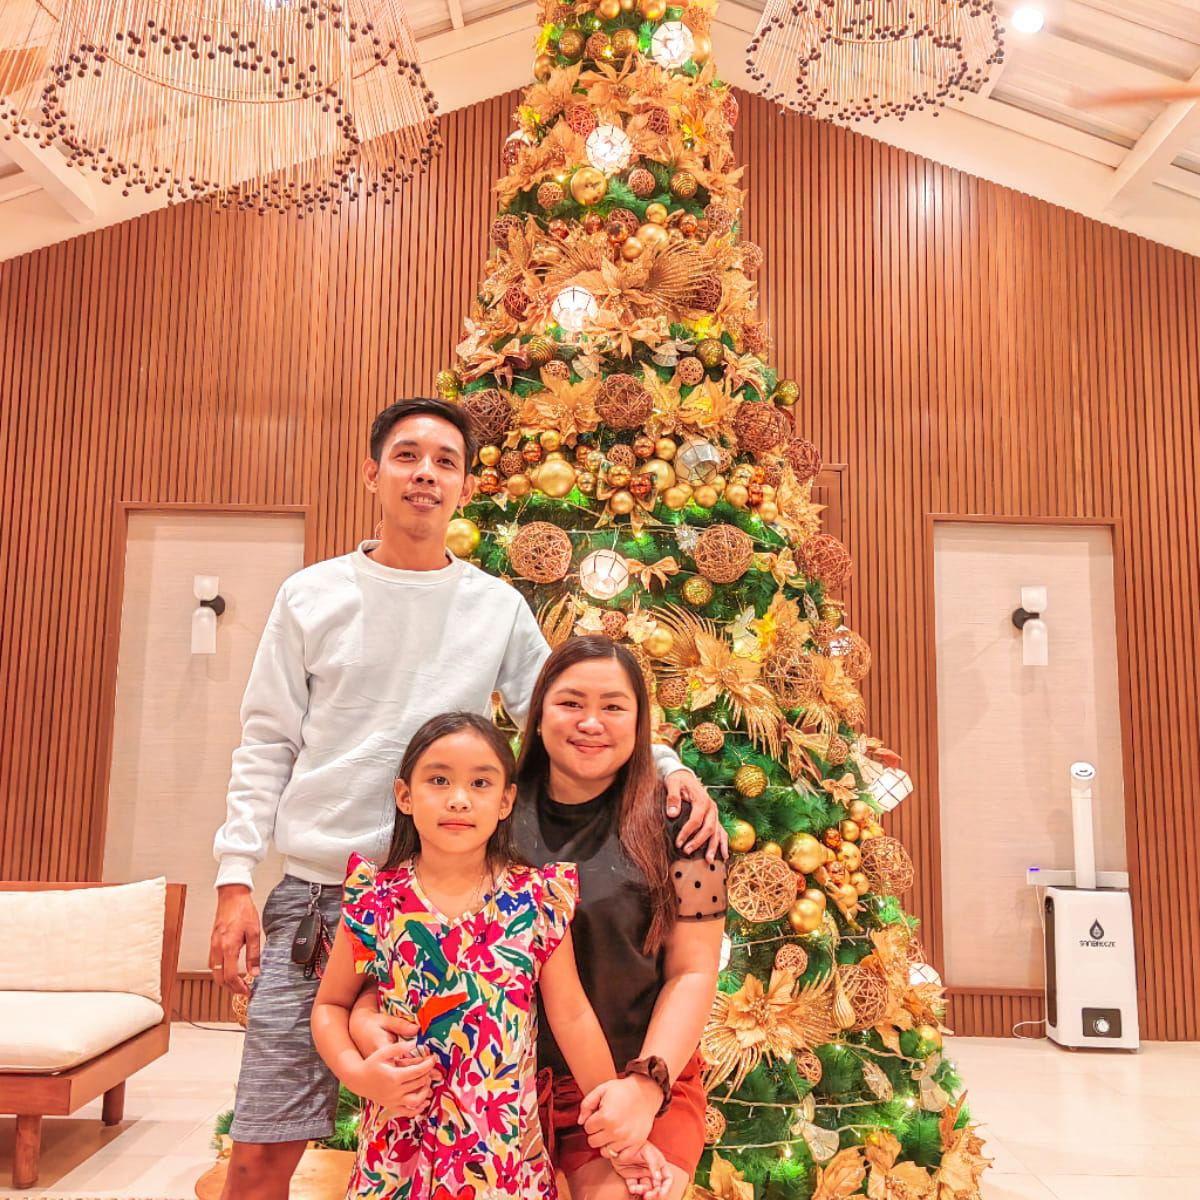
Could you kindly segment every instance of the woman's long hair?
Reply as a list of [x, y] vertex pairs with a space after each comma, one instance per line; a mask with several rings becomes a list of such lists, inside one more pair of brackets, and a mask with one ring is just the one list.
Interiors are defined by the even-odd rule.
[[[507, 740], [491, 721], [475, 713], [465, 712], [450, 712], [430, 719], [421, 726], [409, 741], [397, 774], [410, 788], [419, 760], [441, 739], [465, 730], [475, 733], [495, 755], [502, 769], [505, 789], [514, 782], [516, 766], [512, 750]], [[394, 870], [416, 856], [420, 849], [420, 837], [412, 816], [397, 809], [393, 835], [384, 870]], [[511, 812], [509, 817], [502, 819], [488, 841], [486, 851], [488, 866], [495, 873], [522, 862], [513, 845]]]
[[663, 790], [658, 780], [651, 752], [650, 703], [646, 685], [638, 663], [629, 650], [602, 636], [590, 635], [568, 639], [550, 654], [534, 686], [520, 757], [517, 764], [518, 794], [527, 801], [548, 778], [550, 761], [539, 729], [548, 691], [564, 672], [583, 661], [610, 660], [621, 665], [637, 703], [636, 741], [632, 755], [619, 772], [618, 833], [623, 851], [642, 873], [651, 897], [651, 923], [642, 950], [650, 954], [660, 950], [675, 919], [675, 896], [670, 882], [667, 845], [663, 829]]

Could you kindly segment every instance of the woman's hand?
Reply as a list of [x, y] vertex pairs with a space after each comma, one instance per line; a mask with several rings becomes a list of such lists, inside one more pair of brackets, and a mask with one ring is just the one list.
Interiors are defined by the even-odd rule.
[[386, 1045], [366, 1058], [344, 1077], [347, 1085], [356, 1093], [401, 1116], [412, 1118], [421, 1116], [429, 1111], [432, 1101], [432, 1086], [437, 1065], [432, 1054], [413, 1056], [395, 1043]]
[[668, 796], [666, 811], [668, 817], [675, 818], [682, 810], [682, 801], [687, 800], [691, 805], [691, 812], [678, 837], [677, 844], [686, 854], [707, 843], [705, 857], [711, 864], [717, 857], [728, 858], [728, 836], [719, 821], [718, 808], [699, 779], [691, 770], [685, 768], [671, 773], [665, 781]]
[[580, 1107], [580, 1122], [588, 1136], [589, 1145], [611, 1159], [621, 1154], [639, 1150], [647, 1140], [663, 1098], [661, 1089], [651, 1080], [640, 1074], [602, 1082], [584, 1098]]

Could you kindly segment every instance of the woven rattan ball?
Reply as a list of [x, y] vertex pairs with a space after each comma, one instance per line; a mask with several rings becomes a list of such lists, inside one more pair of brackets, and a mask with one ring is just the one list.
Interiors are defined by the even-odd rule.
[[564, 119], [571, 130], [584, 139], [597, 128], [599, 123], [598, 117], [590, 105], [582, 103], [571, 103], [564, 109]]
[[808, 962], [808, 956], [803, 948], [795, 944], [786, 944], [777, 951], [774, 960], [774, 968], [780, 970], [790, 970], [797, 976], [802, 975], [807, 968]]
[[913, 864], [908, 853], [900, 841], [888, 836], [869, 838], [861, 843], [862, 869], [870, 881], [874, 892], [885, 895], [901, 895], [913, 885], [915, 876]]
[[518, 321], [522, 320], [525, 316], [531, 300], [520, 282], [512, 284], [505, 292], [502, 301], [505, 310], [512, 319]]
[[628, 185], [635, 196], [641, 199], [647, 199], [657, 191], [657, 182], [652, 172], [644, 168], [639, 167], [630, 172], [628, 179]]
[[784, 641], [774, 646], [763, 664], [762, 681], [787, 708], [806, 707], [816, 698], [819, 687], [816, 666], [799, 641]]
[[723, 1113], [712, 1104], [706, 1106], [704, 1117], [704, 1139], [706, 1144], [711, 1145], [718, 1143], [725, 1132], [727, 1127], [727, 1122]]
[[501, 444], [512, 426], [514, 416], [512, 407], [506, 395], [498, 389], [490, 388], [463, 394], [459, 402], [466, 411], [469, 422], [480, 444]]
[[745, 274], [755, 274], [762, 268], [765, 262], [765, 254], [759, 245], [749, 241], [742, 241], [739, 245], [741, 268]]
[[515, 449], [510, 449], [502, 452], [498, 465], [501, 472], [505, 477], [524, 473], [527, 465], [520, 451]]
[[570, 566], [572, 554], [572, 547], [569, 535], [559, 527], [547, 522], [533, 522], [519, 530], [510, 544], [509, 553], [514, 570], [523, 577], [538, 583], [554, 583], [565, 577]]
[[843, 718], [847, 724], [854, 728], [859, 729], [866, 725], [867, 715], [865, 701], [860, 697], [856, 697], [850, 701], [842, 705], [841, 710]]
[[714, 201], [707, 205], [704, 211], [704, 216], [709, 224], [710, 232], [716, 236], [723, 236], [732, 230], [735, 219], [734, 213], [726, 206], [716, 201]]
[[705, 722], [696, 726], [692, 731], [693, 743], [701, 753], [710, 754], [717, 754], [723, 749], [725, 741], [724, 731], [713, 722]]
[[783, 457], [795, 474], [799, 482], [804, 482], [815, 477], [820, 472], [822, 464], [818, 448], [811, 442], [803, 438], [793, 438], [783, 451]]
[[822, 1079], [823, 1071], [820, 1059], [812, 1049], [805, 1047], [797, 1051], [793, 1060], [798, 1074], [813, 1087], [817, 1086]]
[[754, 553], [754, 544], [749, 535], [733, 526], [720, 523], [705, 529], [698, 539], [693, 554], [698, 569], [702, 575], [717, 584], [728, 584], [740, 579], [752, 564]]
[[721, 447], [719, 451], [718, 464], [718, 471], [723, 474], [727, 473], [730, 469], [733, 463], [733, 453], [726, 447]]
[[629, 374], [617, 373], [607, 377], [599, 388], [596, 401], [596, 410], [602, 421], [611, 428], [620, 430], [640, 428], [651, 414], [653, 406], [652, 396], [642, 383]]
[[539, 185], [537, 192], [537, 200], [540, 207], [548, 211], [553, 209], [563, 202], [565, 195], [563, 187], [555, 181], [546, 181]]
[[622, 443], [616, 443], [608, 450], [606, 456], [611, 464], [632, 470], [637, 464], [637, 455], [630, 445]]
[[705, 312], [716, 312], [720, 305], [723, 293], [722, 281], [717, 275], [703, 277], [697, 284], [692, 294], [691, 304], [694, 309]]
[[657, 696], [659, 701], [665, 708], [674, 709], [681, 708], [687, 701], [689, 691], [687, 681], [681, 677], [672, 677], [657, 681]]
[[569, 365], [558, 358], [547, 363], [542, 369], [546, 376], [558, 380], [565, 381], [569, 379], [570, 371]]
[[851, 745], [843, 738], [837, 735], [831, 735], [823, 752], [823, 756], [831, 766], [841, 766], [849, 760]]
[[881, 973], [868, 966], [857, 964], [839, 965], [838, 973], [842, 987], [854, 1011], [854, 1022], [849, 1028], [857, 1033], [875, 1025], [887, 1010], [889, 999], [887, 984]]
[[655, 106], [644, 110], [643, 114], [645, 118], [647, 130], [653, 134], [660, 137], [668, 136], [671, 131], [671, 123], [669, 113], [662, 107]]
[[776, 920], [783, 916], [795, 901], [797, 893], [797, 876], [783, 860], [765, 852], [752, 852], [737, 859], [729, 869], [727, 883], [729, 903], [745, 920], [758, 923]]
[[869, 673], [872, 663], [872, 653], [869, 645], [864, 638], [853, 630], [841, 629], [836, 634], [828, 651], [840, 660], [845, 675], [856, 682], [862, 680]]
[[808, 539], [801, 548], [799, 557], [801, 567], [809, 577], [819, 579], [829, 587], [839, 587], [851, 577], [853, 565], [848, 549], [832, 534], [820, 533]]
[[743, 402], [734, 416], [734, 430], [741, 450], [758, 456], [771, 453], [787, 438], [788, 422], [783, 412], [769, 402]]
[[627, 626], [627, 618], [625, 613], [619, 610], [609, 610], [604, 612], [601, 618], [601, 629], [605, 635], [614, 640], [619, 640], [624, 637]]
[[501, 148], [501, 165], [504, 170], [509, 171], [513, 169], [517, 163], [523, 150], [527, 144], [523, 139], [513, 137], [505, 140]]
[[746, 352], [760, 356], [766, 353], [769, 343], [766, 324], [758, 322], [748, 322], [743, 325], [742, 337], [743, 345]]
[[585, 49], [587, 57], [598, 60], [605, 57], [605, 52], [611, 49], [611, 43], [608, 34], [601, 30], [590, 35], [587, 40]]
[[681, 385], [694, 386], [700, 383], [705, 377], [705, 368], [699, 359], [693, 356], [688, 356], [679, 360], [676, 370], [678, 380]]
[[516, 215], [506, 214], [495, 218], [490, 227], [490, 238], [495, 245], [503, 249], [508, 249], [508, 239], [510, 232], [521, 232], [523, 228], [523, 222]]
[[618, 221], [624, 225], [630, 236], [635, 235], [640, 227], [640, 223], [636, 215], [629, 208], [619, 207], [611, 210], [607, 218], [608, 225]]
[[728, 124], [731, 128], [737, 123], [739, 112], [739, 103], [731, 89], [726, 95], [722, 103], [722, 114]]

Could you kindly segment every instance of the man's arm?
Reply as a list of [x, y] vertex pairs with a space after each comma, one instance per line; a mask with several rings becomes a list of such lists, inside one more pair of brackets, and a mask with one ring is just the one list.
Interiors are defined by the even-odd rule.
[[246, 952], [246, 969], [251, 976], [257, 975], [261, 935], [259, 919], [251, 897], [252, 872], [267, 854], [281, 792], [289, 779], [301, 739], [300, 730], [309, 701], [301, 633], [288, 606], [285, 587], [280, 589], [259, 644], [242, 703], [242, 742], [233, 755], [225, 821], [213, 840], [217, 867], [218, 907], [210, 944], [210, 967], [218, 983], [244, 995], [239, 968], [243, 946]]

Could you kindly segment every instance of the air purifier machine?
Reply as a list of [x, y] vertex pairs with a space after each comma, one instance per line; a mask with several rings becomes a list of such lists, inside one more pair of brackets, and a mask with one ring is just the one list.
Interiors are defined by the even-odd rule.
[[[1113, 879], [1108, 873], [1095, 870], [1091, 784], [1096, 768], [1082, 761], [1071, 766], [1072, 807], [1075, 849], [1074, 886], [1047, 886], [1043, 900], [1046, 991], [1046, 1025], [1048, 1038], [1065, 1047], [1136, 1050], [1139, 1045], [1135, 948], [1131, 904], [1127, 888], [1102, 886]], [[1070, 876], [1069, 872], [1044, 872], [1042, 881], [1049, 883], [1045, 876]]]

